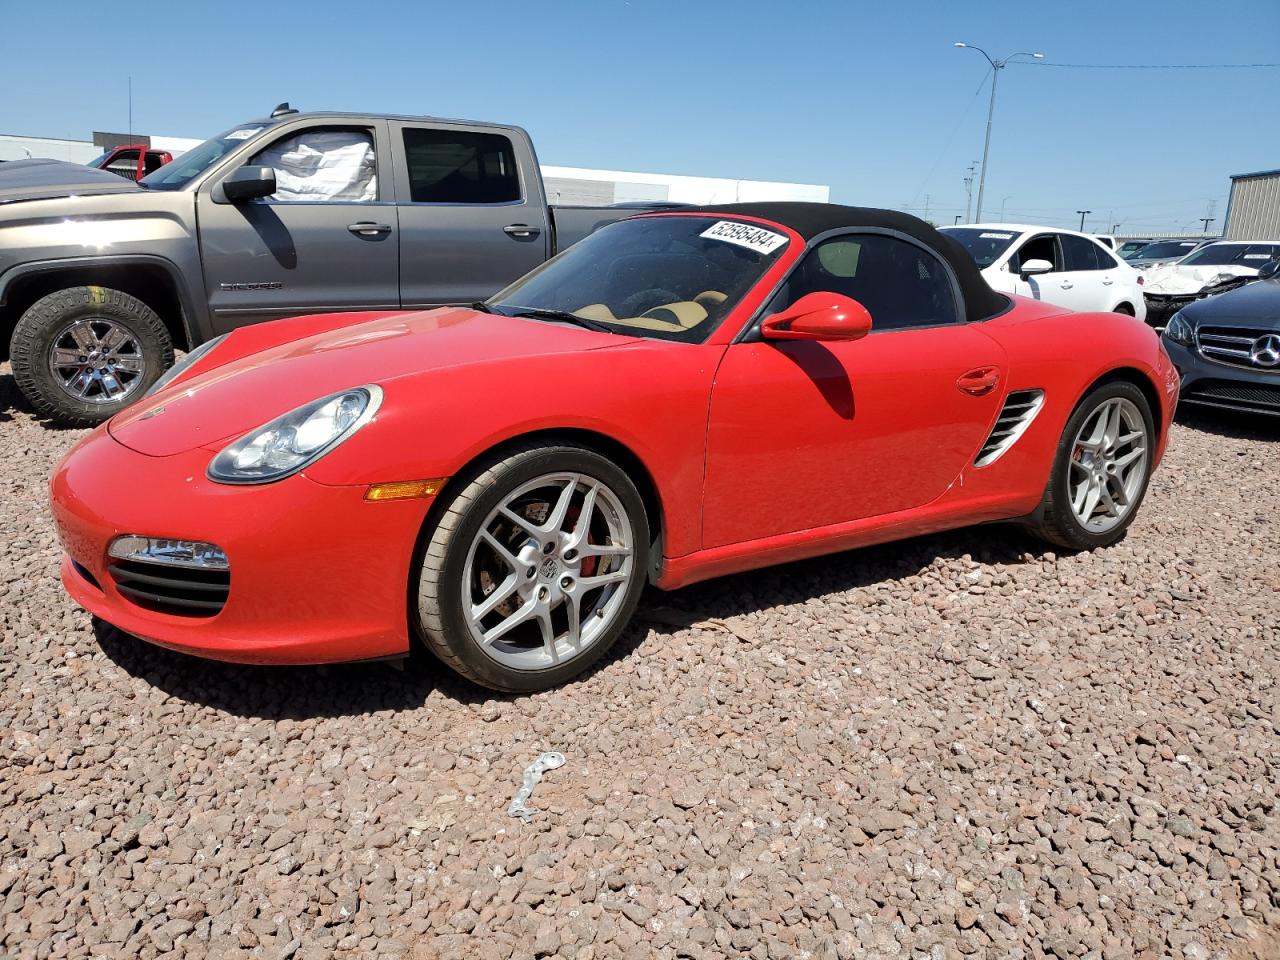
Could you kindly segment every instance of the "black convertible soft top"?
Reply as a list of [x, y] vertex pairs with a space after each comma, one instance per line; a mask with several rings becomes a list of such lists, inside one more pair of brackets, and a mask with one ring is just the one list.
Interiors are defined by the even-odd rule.
[[1009, 299], [991, 288], [981, 275], [974, 260], [957, 241], [942, 234], [922, 219], [897, 211], [822, 203], [798, 202], [744, 202], [690, 208], [679, 212], [754, 217], [769, 220], [793, 229], [807, 241], [830, 230], [854, 230], [867, 227], [892, 230], [914, 238], [932, 249], [951, 266], [958, 280], [969, 320], [987, 319], [1008, 309]]

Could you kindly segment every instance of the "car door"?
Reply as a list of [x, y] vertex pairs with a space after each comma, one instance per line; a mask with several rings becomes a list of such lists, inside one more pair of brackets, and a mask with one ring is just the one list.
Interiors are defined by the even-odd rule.
[[274, 196], [240, 203], [228, 203], [219, 186], [235, 167], [203, 184], [197, 195], [199, 234], [207, 293], [215, 330], [223, 332], [248, 324], [302, 313], [399, 308], [398, 229], [385, 121], [288, 127], [245, 162], [250, 166], [271, 166], [276, 172], [277, 190]]
[[400, 255], [401, 296], [405, 307], [481, 301], [545, 261], [551, 245], [550, 227], [536, 162], [526, 140], [504, 129], [463, 124], [391, 121], [390, 128], [396, 151], [397, 193], [401, 234]]
[[860, 233], [824, 239], [804, 256], [761, 315], [777, 312], [809, 292], [826, 290], [854, 297], [872, 313], [873, 333], [856, 342], [766, 341], [758, 336], [758, 325], [726, 349], [713, 383], [707, 443], [703, 540], [707, 548], [899, 512], [928, 503], [946, 491], [981, 446], [998, 410], [1005, 367], [1004, 350], [976, 324], [965, 324], [957, 285], [951, 271], [931, 252], [910, 239], [886, 233]]
[[1119, 271], [1106, 269], [1112, 259], [1109, 253], [1092, 240], [1083, 236], [1063, 233], [1058, 236], [1064, 255], [1065, 276], [1069, 278], [1072, 286], [1063, 305], [1079, 311], [1110, 311], [1119, 300], [1114, 286]]

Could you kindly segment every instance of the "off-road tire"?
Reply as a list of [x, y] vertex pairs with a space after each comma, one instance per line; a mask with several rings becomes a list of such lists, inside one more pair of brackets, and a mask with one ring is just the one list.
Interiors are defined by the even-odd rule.
[[[79, 427], [92, 426], [104, 421], [140, 398], [174, 361], [174, 349], [171, 337], [160, 317], [141, 300], [115, 289], [98, 286], [80, 286], [53, 292], [35, 302], [20, 318], [13, 332], [10, 349], [13, 373], [18, 389], [39, 414], [60, 425]], [[146, 376], [127, 396], [116, 402], [90, 403], [79, 401], [62, 389], [49, 365], [49, 355], [55, 337], [72, 321], [90, 317], [105, 317], [127, 328], [136, 338], [146, 363]]]
[[[1100, 384], [1082, 399], [1066, 423], [1055, 454], [1051, 474], [1039, 506], [1025, 524], [1034, 534], [1053, 544], [1074, 550], [1090, 550], [1111, 545], [1121, 540], [1137, 515], [1149, 484], [1157, 435], [1150, 405], [1142, 390], [1130, 382], [1116, 380]], [[1136, 405], [1145, 420], [1149, 453], [1142, 485], [1127, 515], [1115, 527], [1100, 533], [1087, 530], [1071, 510], [1068, 488], [1071, 455], [1077, 434], [1086, 420], [1102, 402], [1115, 397], [1126, 398]]]
[[[506, 451], [497, 459], [451, 480], [442, 495], [448, 498], [427, 536], [423, 556], [411, 589], [416, 589], [418, 618], [423, 642], [443, 663], [474, 683], [503, 692], [532, 692], [558, 686], [588, 669], [609, 651], [632, 617], [646, 581], [650, 532], [644, 502], [629, 475], [613, 462], [589, 448], [560, 443], [534, 443]], [[546, 474], [570, 470], [603, 481], [619, 497], [630, 519], [635, 573], [612, 627], [576, 658], [544, 670], [524, 672], [499, 663], [478, 648], [462, 611], [461, 583], [470, 545], [492, 510], [518, 485]]]

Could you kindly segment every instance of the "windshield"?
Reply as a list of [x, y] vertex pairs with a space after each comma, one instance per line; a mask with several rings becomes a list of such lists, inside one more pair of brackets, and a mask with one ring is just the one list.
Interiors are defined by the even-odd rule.
[[85, 165], [90, 167], [101, 168], [106, 160], [111, 155], [112, 151], [108, 150], [86, 163]]
[[603, 227], [493, 297], [488, 306], [511, 317], [533, 312], [565, 312], [620, 333], [687, 342], [704, 342], [785, 249], [789, 241], [781, 232], [750, 223], [699, 216], [660, 216], [624, 220]]
[[1142, 248], [1140, 254], [1140, 259], [1172, 259], [1181, 258], [1196, 247], [1196, 241], [1166, 241], [1149, 243]]
[[234, 128], [204, 142], [138, 181], [145, 188], [160, 190], [177, 190], [185, 186], [228, 153], [237, 148], [245, 141], [256, 135], [267, 127], [264, 122]]
[[1207, 246], [1182, 260], [1180, 265], [1191, 266], [1210, 266], [1233, 265], [1256, 268], [1264, 264], [1267, 260], [1280, 257], [1280, 244], [1235, 244], [1215, 243]]
[[999, 259], [1012, 243], [1020, 234], [1016, 231], [1010, 231], [994, 229], [945, 227], [939, 231], [958, 241], [974, 259], [980, 269], [984, 269]]

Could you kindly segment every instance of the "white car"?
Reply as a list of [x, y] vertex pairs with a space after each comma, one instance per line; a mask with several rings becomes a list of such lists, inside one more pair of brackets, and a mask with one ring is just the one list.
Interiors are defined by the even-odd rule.
[[1140, 274], [1091, 236], [1067, 229], [1017, 224], [980, 224], [939, 228], [958, 242], [972, 255], [987, 282], [997, 291], [1034, 298], [1079, 312], [1120, 312], [1145, 320], [1146, 310]]

